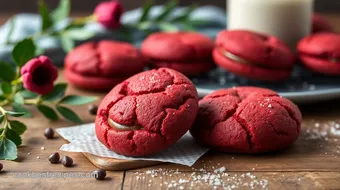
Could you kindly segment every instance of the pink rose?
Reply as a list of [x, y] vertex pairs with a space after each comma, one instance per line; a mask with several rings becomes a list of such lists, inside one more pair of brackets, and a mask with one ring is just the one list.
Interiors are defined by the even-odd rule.
[[109, 29], [115, 29], [120, 27], [120, 19], [123, 12], [124, 11], [122, 5], [117, 1], [106, 1], [108, 2], [103, 2], [97, 5], [97, 6], [95, 9], [94, 14], [98, 22], [102, 24], [105, 27]]
[[21, 69], [21, 73], [23, 80], [24, 88], [33, 92], [35, 92], [39, 94], [47, 94], [52, 91], [52, 90], [54, 86], [54, 82], [57, 78], [58, 74], [57, 68], [54, 66], [49, 58], [45, 56], [40, 56], [40, 57], [32, 59], [25, 64]]

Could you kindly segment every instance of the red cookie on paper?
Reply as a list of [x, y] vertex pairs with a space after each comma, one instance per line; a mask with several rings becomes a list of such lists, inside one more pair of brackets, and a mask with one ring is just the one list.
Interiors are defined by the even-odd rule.
[[139, 51], [133, 46], [131, 44], [113, 41], [104, 40], [99, 42], [88, 42], [77, 47], [69, 53], [65, 59], [65, 67], [64, 74], [67, 80], [72, 84], [78, 87], [91, 90], [108, 90], [113, 88], [117, 84], [121, 82], [125, 79], [139, 72], [141, 72], [146, 65]]
[[148, 59], [152, 67], [157, 68], [164, 67], [171, 68], [180, 72], [186, 75], [197, 75], [208, 71], [215, 67], [212, 58], [212, 51], [214, 46], [214, 42], [208, 37], [202, 34], [191, 32], [179, 32], [169, 33], [161, 32], [159, 33], [155, 33], [151, 35], [142, 43], [141, 50], [142, 54]]
[[121, 83], [112, 89], [101, 102], [96, 119], [95, 124], [97, 138], [106, 146], [113, 151], [126, 156], [145, 156], [162, 151], [172, 145], [184, 135], [192, 125], [195, 119], [198, 109], [198, 95], [195, 87], [189, 79], [180, 73], [171, 69], [162, 68], [162, 69], [147, 71], [135, 75]]
[[335, 33], [318, 33], [309, 36], [303, 39], [299, 42], [297, 47], [298, 51], [299, 57], [303, 64], [308, 68], [316, 72], [328, 75], [340, 75], [340, 35]]
[[265, 81], [280, 81], [289, 78], [295, 62], [295, 58], [292, 52], [285, 44], [275, 37], [260, 34], [248, 31], [238, 30], [232, 30], [228, 31], [226, 30], [219, 33], [216, 40], [216, 47], [214, 48], [213, 55], [215, 61], [218, 65], [235, 74], [246, 77], [250, 79]]
[[300, 112], [297, 106], [287, 99], [281, 97], [275, 92], [267, 89], [252, 87], [234, 87], [236, 88], [225, 89], [216, 91], [199, 101], [199, 111], [195, 122], [193, 126], [190, 130], [194, 138], [201, 144], [207, 145], [222, 152], [243, 153], [260, 153], [276, 151], [285, 148], [293, 143], [298, 137], [300, 132], [302, 117]]

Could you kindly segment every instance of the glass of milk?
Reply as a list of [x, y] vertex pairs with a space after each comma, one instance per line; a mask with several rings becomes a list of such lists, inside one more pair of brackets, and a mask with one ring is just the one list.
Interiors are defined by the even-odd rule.
[[228, 4], [228, 29], [245, 29], [266, 34], [274, 35], [283, 41], [294, 50], [298, 41], [302, 38], [310, 34], [312, 26], [311, 21], [313, 10], [314, 0], [227, 0]]

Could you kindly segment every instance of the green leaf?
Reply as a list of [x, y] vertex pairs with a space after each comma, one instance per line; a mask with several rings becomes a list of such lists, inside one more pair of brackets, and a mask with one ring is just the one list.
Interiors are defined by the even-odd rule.
[[59, 118], [56, 112], [51, 108], [45, 105], [37, 105], [38, 110], [47, 118], [51, 120], [58, 120]]
[[18, 93], [20, 93], [20, 95], [26, 99], [30, 99], [38, 97], [38, 94], [27, 90], [22, 90]]
[[23, 105], [24, 103], [24, 98], [20, 93], [16, 93], [13, 98], [14, 102], [20, 105]]
[[6, 134], [5, 134], [7, 139], [8, 139], [15, 143], [16, 146], [18, 146], [22, 144], [22, 140], [20, 136], [14, 131], [11, 129], [7, 128], [6, 130]]
[[54, 101], [64, 96], [66, 88], [67, 88], [67, 84], [65, 83], [60, 83], [56, 85], [55, 85], [52, 91], [48, 94], [42, 96], [42, 100], [49, 101]]
[[98, 97], [85, 96], [69, 95], [70, 96], [66, 96], [57, 103], [59, 104], [76, 105], [80, 105], [87, 104], [96, 100], [97, 98]]
[[3, 94], [7, 94], [5, 95], [11, 94], [12, 90], [12, 88], [10, 84], [6, 82], [1, 82], [3, 83], [0, 83], [1, 90]]
[[20, 112], [6, 111], [6, 113], [14, 117], [20, 117], [26, 114], [25, 112]]
[[195, 29], [192, 25], [188, 24], [182, 24], [181, 27], [183, 31], [195, 31]]
[[60, 106], [56, 106], [56, 108], [61, 115], [66, 119], [73, 122], [78, 123], [82, 123], [82, 122], [78, 115], [70, 109], [66, 107]]
[[15, 143], [8, 139], [4, 138], [2, 139], [0, 139], [0, 160], [15, 160], [17, 157], [17, 148], [15, 144]]
[[8, 121], [10, 122], [11, 129], [14, 131], [19, 135], [23, 134], [27, 129], [27, 126], [23, 123], [19, 121], [13, 120]]
[[40, 15], [42, 22], [42, 31], [45, 31], [52, 26], [53, 26], [53, 21], [50, 15], [49, 9], [43, 0], [39, 0], [39, 9]]
[[141, 18], [140, 16], [139, 22], [143, 22], [148, 19], [149, 13], [151, 9], [154, 4], [153, 0], [148, 0], [144, 5], [142, 11]]
[[179, 28], [175, 25], [169, 23], [165, 23], [166, 22], [162, 23], [158, 23], [160, 24], [158, 25], [161, 31], [170, 32], [180, 31], [179, 30]]
[[0, 79], [4, 81], [11, 82], [13, 79], [14, 81], [15, 76], [15, 72], [9, 63], [1, 61], [0, 62]]
[[62, 35], [60, 39], [61, 41], [61, 45], [64, 51], [68, 53], [69, 52], [73, 49], [75, 45], [74, 42], [71, 38], [66, 35]]
[[163, 10], [163, 11], [160, 15], [155, 18], [156, 23], [157, 22], [162, 21], [168, 17], [177, 5], [177, 0], [170, 0], [166, 5]]
[[137, 28], [140, 30], [146, 30], [151, 28], [153, 24], [154, 23], [147, 21], [146, 21], [139, 23], [137, 26]]
[[185, 22], [193, 26], [198, 26], [205, 25], [209, 23], [209, 21], [205, 20], [198, 19], [200, 20], [197, 19], [193, 20], [188, 20]]
[[67, 18], [68, 18], [70, 11], [70, 0], [60, 0], [58, 7], [53, 11], [51, 15], [53, 20], [55, 21], [53, 22], [58, 22], [66, 19]]
[[86, 40], [94, 36], [96, 34], [93, 32], [78, 28], [74, 28], [76, 29], [71, 29], [66, 31], [64, 34], [64, 35], [73, 40]]
[[197, 4], [195, 4], [191, 5], [192, 6], [186, 8], [181, 15], [180, 15], [176, 17], [175, 17], [169, 21], [170, 23], [173, 22], [183, 22], [189, 19], [190, 16], [193, 11], [197, 8]]
[[26, 113], [22, 116], [27, 117], [32, 117], [32, 113], [24, 107], [23, 106], [23, 105], [18, 104], [14, 102], [13, 101], [12, 107], [15, 112], [22, 112]]
[[20, 42], [17, 43], [14, 47], [12, 54], [13, 59], [17, 65], [21, 67], [22, 66], [35, 56], [35, 51], [36, 47], [32, 39], [25, 39]]

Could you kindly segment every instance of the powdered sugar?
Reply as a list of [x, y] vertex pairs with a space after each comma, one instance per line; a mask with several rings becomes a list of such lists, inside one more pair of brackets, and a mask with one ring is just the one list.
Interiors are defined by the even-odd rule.
[[256, 189], [268, 189], [268, 180], [264, 179], [258, 179], [258, 177], [250, 172], [246, 173], [230, 173], [226, 172], [227, 169], [223, 166], [218, 168], [216, 168], [212, 173], [203, 168], [197, 169], [193, 169], [193, 172], [183, 172], [176, 170], [166, 170], [161, 168], [153, 170], [149, 170], [145, 172], [135, 172], [137, 181], [145, 179], [145, 176], [155, 175], [156, 176], [163, 176], [168, 180], [162, 180], [162, 177], [159, 177], [160, 180], [153, 180], [155, 181], [159, 181], [159, 184], [153, 183], [153, 185], [160, 186], [164, 186], [170, 189], [196, 189], [202, 186], [207, 186], [216, 189], [226, 189], [226, 190], [239, 188]]

